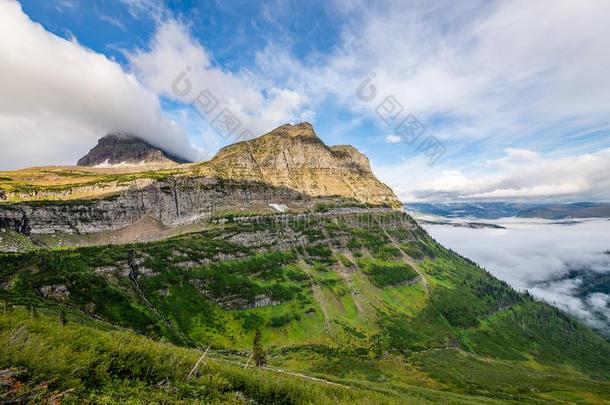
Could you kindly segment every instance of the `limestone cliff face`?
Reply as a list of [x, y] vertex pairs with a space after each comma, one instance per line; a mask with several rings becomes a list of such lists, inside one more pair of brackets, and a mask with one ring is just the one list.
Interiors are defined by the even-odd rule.
[[100, 199], [86, 200], [33, 202], [26, 202], [14, 204], [0, 204], [0, 228], [10, 228], [24, 234], [43, 234], [59, 232], [73, 234], [87, 234], [120, 229], [130, 225], [145, 217], [150, 217], [169, 227], [192, 223], [226, 211], [238, 208], [248, 210], [267, 208], [270, 202], [292, 201], [301, 206], [313, 206], [316, 201], [290, 189], [267, 186], [261, 183], [240, 181], [234, 182], [214, 178], [181, 176], [169, 179], [157, 181], [138, 187], [131, 188], [117, 195]]
[[295, 125], [284, 125], [256, 139], [237, 143], [221, 149], [213, 159], [202, 166], [204, 170], [215, 175], [236, 178], [255, 179], [276, 186], [284, 186], [312, 196], [327, 196], [331, 195], [354, 198], [360, 202], [401, 207], [400, 203], [390, 188], [378, 180], [373, 174], [367, 157], [350, 145], [326, 146], [316, 134], [311, 124], [302, 123]]

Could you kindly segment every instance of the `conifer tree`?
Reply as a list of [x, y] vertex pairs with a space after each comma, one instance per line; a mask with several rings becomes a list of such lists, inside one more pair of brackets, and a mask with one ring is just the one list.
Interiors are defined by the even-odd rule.
[[253, 357], [255, 361], [257, 367], [261, 367], [266, 365], [266, 354], [261, 342], [261, 334], [260, 329], [256, 329], [253, 345]]

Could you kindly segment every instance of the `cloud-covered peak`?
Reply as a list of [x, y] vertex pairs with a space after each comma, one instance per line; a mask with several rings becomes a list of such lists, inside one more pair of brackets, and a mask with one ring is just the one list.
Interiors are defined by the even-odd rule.
[[0, 98], [0, 158], [2, 169], [22, 167], [26, 165], [69, 164], [85, 152], [104, 134], [117, 131], [134, 133], [172, 153], [196, 160], [202, 155], [191, 146], [183, 129], [172, 123], [163, 113], [157, 95], [145, 87], [132, 75], [124, 71], [120, 65], [107, 57], [84, 47], [75, 40], [68, 40], [48, 32], [39, 24], [33, 22], [22, 10], [19, 3], [10, 1], [0, 1], [0, 87], [2, 91]]

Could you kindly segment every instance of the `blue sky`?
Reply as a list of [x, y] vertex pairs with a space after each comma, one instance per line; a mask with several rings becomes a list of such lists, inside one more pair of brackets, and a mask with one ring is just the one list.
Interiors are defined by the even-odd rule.
[[[0, 83], [5, 90], [0, 97], [0, 139], [6, 147], [0, 153], [4, 168], [75, 162], [107, 130], [135, 131], [158, 145], [197, 160], [209, 159], [219, 147], [236, 140], [244, 129], [257, 136], [286, 122], [312, 121], [319, 136], [329, 144], [351, 143], [369, 156], [376, 173], [406, 201], [431, 200], [610, 200], [610, 53], [606, 52], [610, 29], [604, 17], [610, 14], [610, 3], [599, 1], [472, 1], [459, 4], [451, 1], [203, 1], [86, 0], [23, 1], [1, 0], [0, 56], [9, 62], [0, 68]], [[241, 123], [234, 133], [216, 133], [211, 122], [224, 107]], [[206, 89], [219, 104], [210, 114], [199, 114], [192, 101]], [[177, 94], [172, 84], [182, 71], [193, 87], [188, 94]], [[376, 92], [372, 100], [364, 100], [358, 88], [367, 77]], [[413, 125], [404, 133], [396, 129], [406, 118]]]

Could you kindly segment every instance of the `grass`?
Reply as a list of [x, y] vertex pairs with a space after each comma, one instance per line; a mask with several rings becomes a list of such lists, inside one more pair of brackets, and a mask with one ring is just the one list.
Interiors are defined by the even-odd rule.
[[32, 250], [37, 249], [37, 246], [33, 243], [31, 239], [11, 229], [4, 228], [0, 228], [0, 250], [5, 252], [10, 251], [28, 251]]
[[485, 391], [492, 392], [496, 398], [514, 401], [529, 401], [532, 397], [541, 399], [549, 396], [556, 396], [562, 391], [564, 400], [570, 397], [578, 403], [602, 403], [607, 399], [610, 392], [610, 384], [584, 378], [577, 375], [555, 371], [551, 373], [547, 370], [540, 371], [525, 367], [518, 363], [495, 361], [491, 362], [487, 359], [460, 352], [454, 349], [448, 349], [427, 353], [417, 357], [418, 364], [433, 377], [461, 392], [468, 393]]
[[0, 172], [0, 191], [4, 191], [8, 197], [6, 202], [40, 201], [47, 204], [51, 201], [88, 199], [102, 197], [114, 188], [121, 189], [126, 188], [135, 180], [144, 179], [162, 180], [185, 171], [178, 169], [168, 169], [135, 173], [113, 173], [106, 171], [74, 167], [70, 168], [54, 167], [46, 168], [32, 168], [14, 171], [6, 171]]
[[415, 279], [419, 274], [409, 265], [401, 262], [376, 259], [358, 259], [358, 265], [367, 276], [369, 276], [371, 280], [376, 286], [381, 288], [409, 282]]
[[[153, 402], [174, 403], [241, 403], [249, 401], [271, 404], [348, 403], [400, 403], [397, 399], [378, 393], [319, 383], [275, 372], [243, 368], [220, 361], [209, 360], [202, 363], [191, 380], [185, 379], [201, 354], [197, 351], [152, 341], [129, 332], [113, 330], [105, 331], [78, 323], [74, 318], [63, 328], [51, 314], [42, 314], [31, 320], [25, 310], [17, 309], [0, 317], [0, 368], [16, 367], [24, 370], [23, 380], [13, 386], [19, 391], [0, 394], [5, 398], [10, 395], [31, 395], [39, 401], [64, 392], [66, 403], [126, 403], [149, 403]], [[36, 389], [30, 387], [45, 387]]]

